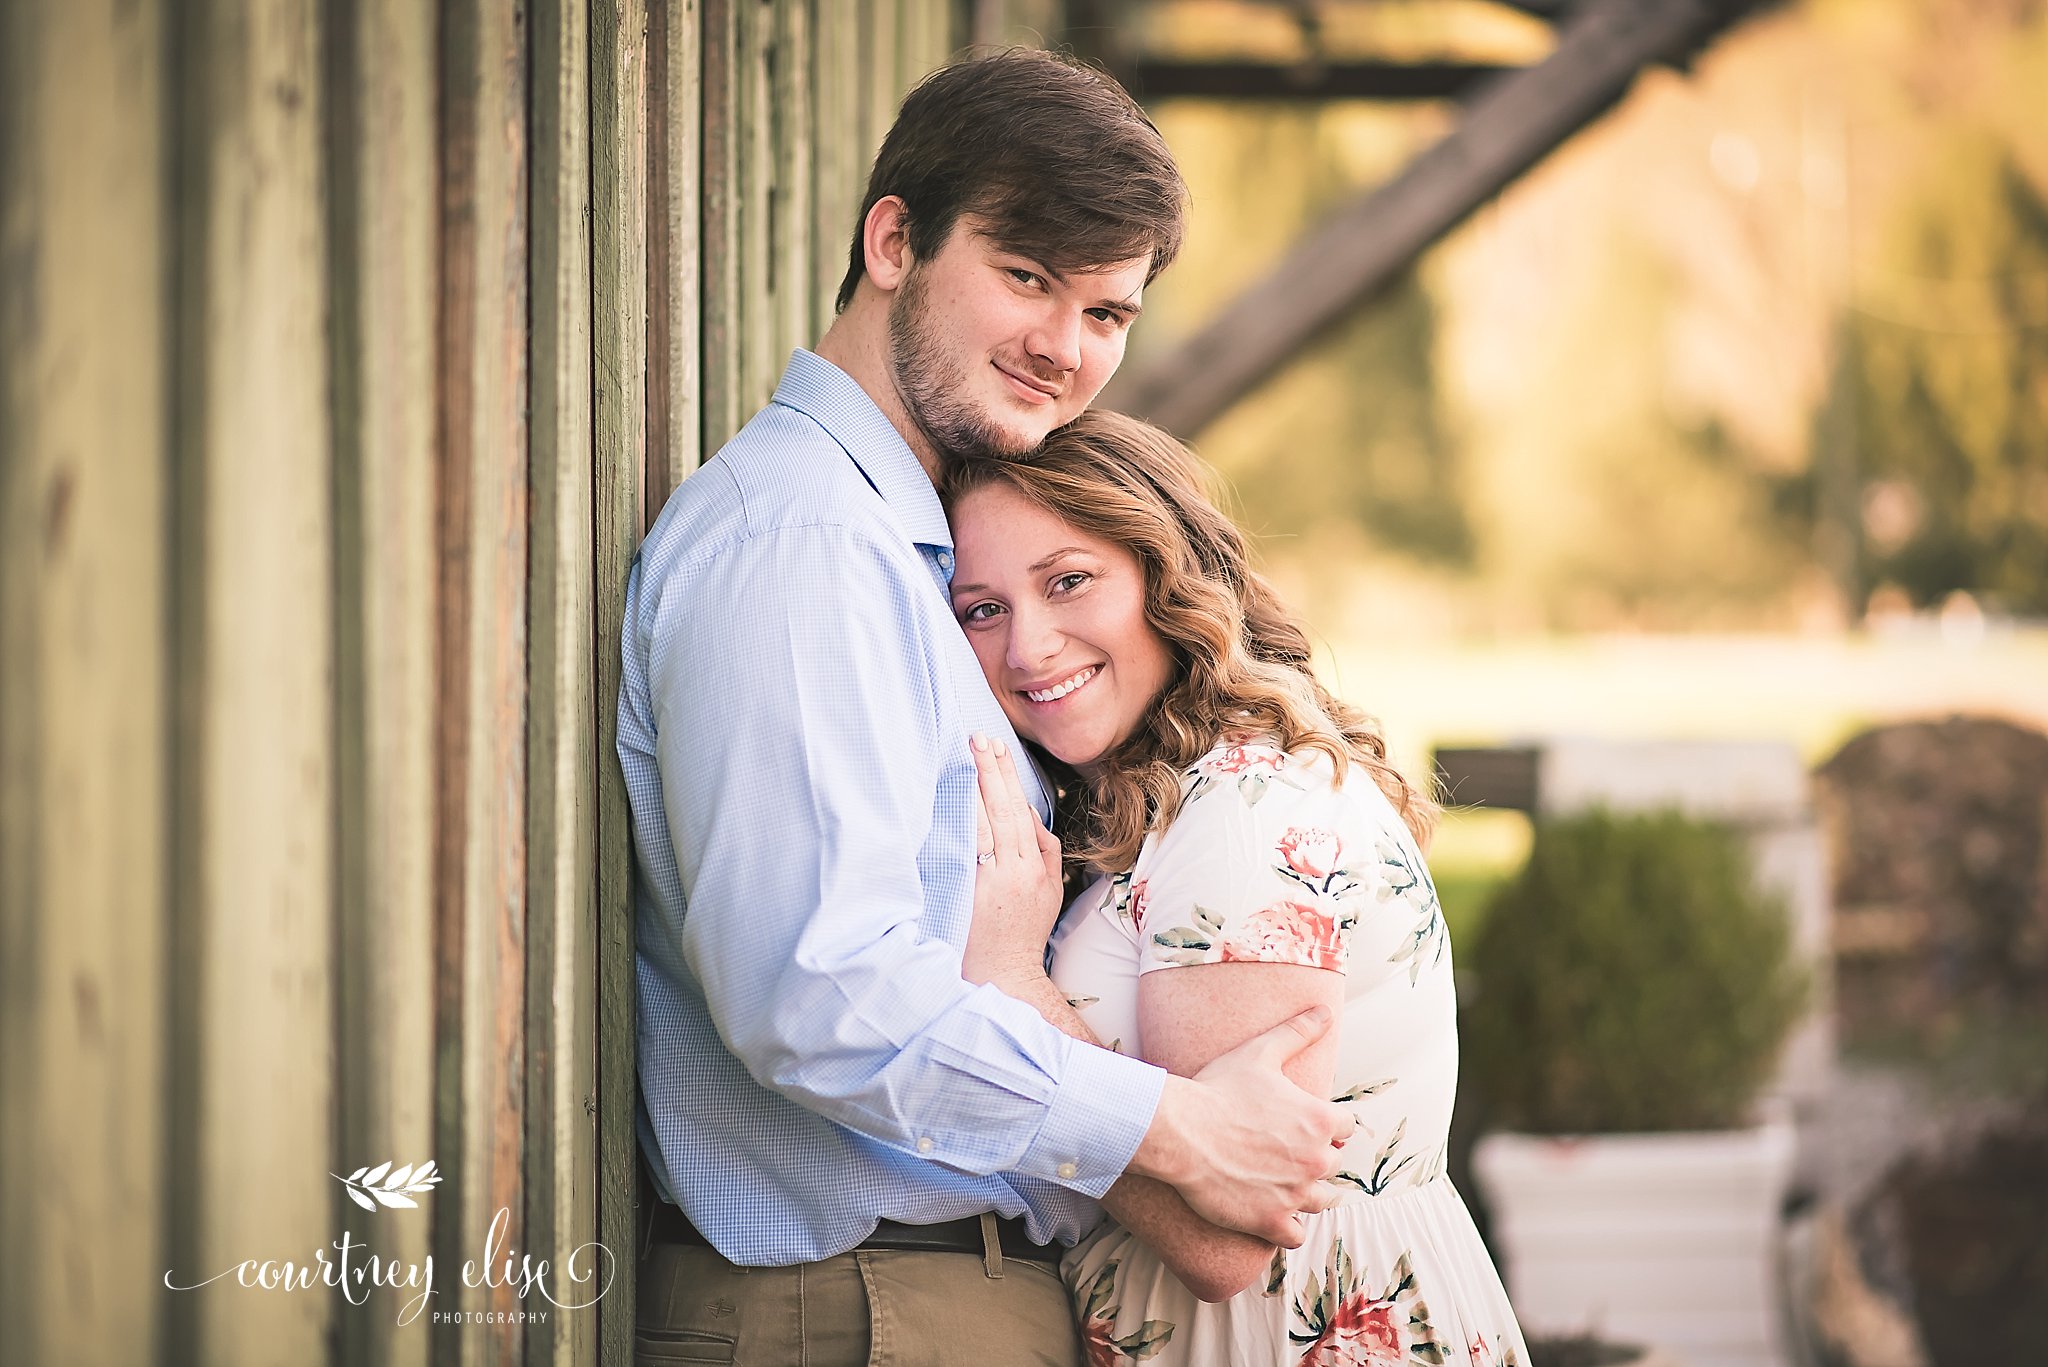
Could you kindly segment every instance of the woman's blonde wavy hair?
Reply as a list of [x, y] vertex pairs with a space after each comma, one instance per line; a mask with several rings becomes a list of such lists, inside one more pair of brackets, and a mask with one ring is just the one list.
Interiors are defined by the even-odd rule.
[[1428, 839], [1438, 807], [1388, 763], [1385, 740], [1373, 719], [1325, 690], [1312, 673], [1310, 641], [1267, 581], [1251, 567], [1244, 535], [1205, 493], [1205, 467], [1179, 440], [1142, 421], [1112, 412], [1091, 410], [1051, 435], [1037, 452], [1020, 458], [958, 457], [949, 462], [942, 491], [949, 509], [972, 490], [1005, 485], [1070, 525], [1135, 553], [1143, 569], [1146, 619], [1170, 648], [1176, 669], [1164, 693], [1136, 733], [1107, 755], [1093, 780], [1063, 785], [1085, 796], [1081, 808], [1062, 821], [1071, 856], [1104, 871], [1130, 868], [1147, 833], [1170, 824], [1179, 811], [1184, 773], [1227, 735], [1268, 736], [1286, 750], [1317, 749], [1332, 757], [1340, 783], [1351, 761], [1366, 769], [1420, 842]]

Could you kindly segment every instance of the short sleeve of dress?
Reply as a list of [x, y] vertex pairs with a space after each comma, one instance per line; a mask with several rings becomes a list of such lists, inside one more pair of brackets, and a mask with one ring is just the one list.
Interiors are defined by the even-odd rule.
[[1346, 827], [1356, 824], [1332, 784], [1328, 760], [1312, 751], [1306, 759], [1260, 743], [1218, 747], [1189, 771], [1181, 810], [1169, 828], [1156, 837], [1134, 871], [1129, 893], [1139, 930], [1139, 971], [1222, 962], [1290, 963], [1344, 972], [1365, 888], [1346, 866]]

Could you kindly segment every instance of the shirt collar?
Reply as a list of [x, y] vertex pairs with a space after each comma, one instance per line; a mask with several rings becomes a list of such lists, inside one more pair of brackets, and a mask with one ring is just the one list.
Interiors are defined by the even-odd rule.
[[952, 539], [944, 511], [932, 481], [900, 433], [858, 383], [837, 366], [807, 350], [797, 348], [771, 400], [810, 416], [852, 458], [915, 544], [936, 547], [947, 553], [941, 558], [950, 567]]

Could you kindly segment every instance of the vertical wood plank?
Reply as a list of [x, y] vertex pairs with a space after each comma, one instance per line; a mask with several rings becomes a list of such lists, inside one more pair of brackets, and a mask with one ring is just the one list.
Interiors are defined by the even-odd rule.
[[905, 88], [900, 85], [897, 64], [900, 6], [904, 0], [862, 0], [863, 16], [860, 70], [864, 92], [864, 114], [860, 154], [863, 181], [891, 125]]
[[738, 90], [734, 113], [739, 154], [739, 319], [740, 364], [738, 422], [742, 424], [767, 402], [778, 374], [771, 213], [777, 179], [774, 149], [773, 77], [775, 0], [736, 0], [739, 24]]
[[[532, 393], [528, 733], [527, 988], [526, 1249], [548, 1259], [556, 1275], [553, 1296], [565, 1306], [592, 1300], [621, 1270], [596, 1249], [596, 964], [593, 556], [593, 414], [590, 55], [584, 0], [544, 0], [533, 8], [531, 334]], [[595, 1362], [597, 1316], [588, 1310], [552, 1309], [547, 1322], [528, 1332], [525, 1359], [530, 1366]]]
[[[332, 535], [318, 38], [315, 6], [306, 0], [250, 11], [225, 3], [195, 6], [184, 16], [180, 190], [191, 208], [180, 245], [179, 507], [174, 533], [181, 583], [175, 633], [179, 706], [176, 916], [181, 923], [172, 973], [180, 993], [174, 1153], [186, 1158], [172, 1215], [173, 1265], [213, 1273], [253, 1256], [320, 1247], [331, 1238], [339, 1191], [327, 1175], [334, 1162]], [[187, 1295], [173, 1357], [222, 1364], [322, 1361], [332, 1327], [333, 1303], [317, 1296]]]
[[[496, 1212], [507, 1211], [512, 1240], [522, 1238], [525, 1047], [527, 472], [527, 29], [523, 9], [480, 0], [453, 0], [441, 10], [437, 502], [438, 585], [435, 705], [437, 808], [435, 815], [436, 995], [436, 1158], [448, 1175], [434, 1202], [436, 1266], [453, 1272], [478, 1255]], [[435, 1326], [432, 1357], [437, 1364], [513, 1363], [524, 1355], [517, 1325], [447, 1323]], [[458, 1313], [520, 1308], [512, 1293], [465, 1286], [459, 1276], [442, 1275], [435, 1309]]]
[[[361, 0], [328, 10], [328, 113], [336, 526], [336, 631], [340, 1085], [338, 1172], [385, 1161], [414, 1167], [433, 1157], [433, 974], [434, 350], [436, 36], [432, 9], [398, 0]], [[378, 1299], [377, 1307], [340, 1313], [339, 1359], [345, 1363], [425, 1367], [431, 1320], [401, 1327]], [[432, 1200], [420, 1216], [381, 1218], [342, 1205], [346, 1227], [384, 1258], [418, 1267], [429, 1254]]]
[[594, 387], [594, 636], [585, 638], [594, 682], [594, 751], [590, 757], [595, 779], [596, 1073], [595, 1233], [609, 1287], [596, 1309], [598, 1361], [625, 1362], [633, 1357], [637, 1231], [635, 1143], [635, 989], [630, 820], [623, 775], [615, 748], [625, 581], [642, 526], [641, 499], [646, 480], [650, 324], [647, 250], [650, 143], [664, 137], [650, 122], [650, 10], [643, 0], [615, 0], [593, 6], [590, 38], [591, 286]]
[[649, 326], [647, 381], [647, 461], [642, 503], [643, 533], [665, 504], [670, 493], [702, 459], [702, 188], [704, 172], [702, 127], [703, 19], [697, 0], [649, 0], [648, 118], [650, 123], [647, 255]]
[[162, 1341], [164, 1098], [166, 535], [164, 188], [162, 16], [158, 4], [83, 0], [70, 5], [0, 7], [0, 442], [0, 968], [0, 1244], [8, 1265], [0, 1281], [0, 1318], [10, 1361], [90, 1366], [152, 1360]]
[[702, 267], [702, 454], [708, 458], [736, 432], [744, 416], [741, 366], [742, 300], [741, 277], [741, 168], [740, 77], [742, 19], [760, 0], [702, 0]]
[[812, 197], [815, 99], [810, 0], [773, 0], [773, 28], [770, 67], [771, 152], [773, 171], [770, 193], [769, 269], [771, 342], [766, 381], [770, 393], [786, 365], [792, 349], [812, 345], [813, 228]]
[[869, 159], [862, 142], [861, 89], [857, 66], [861, 40], [860, 6], [829, 0], [812, 0], [813, 35], [811, 73], [813, 90], [812, 245], [813, 277], [808, 347], [831, 325], [837, 289], [845, 272]]

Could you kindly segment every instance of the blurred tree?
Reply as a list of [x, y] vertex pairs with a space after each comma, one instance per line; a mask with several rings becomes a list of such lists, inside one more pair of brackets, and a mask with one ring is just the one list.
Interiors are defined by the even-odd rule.
[[[1816, 445], [1817, 512], [1857, 523], [1835, 531], [1856, 548], [1850, 600], [1874, 584], [1895, 584], [1921, 606], [1963, 590], [2014, 613], [2048, 613], [2048, 201], [2016, 162], [2007, 143], [1984, 133], [1959, 134], [1900, 212], [1899, 232], [1906, 272], [1861, 291], [1843, 329], [1841, 359]], [[1829, 487], [1852, 491], [1852, 499], [1828, 498]]]

